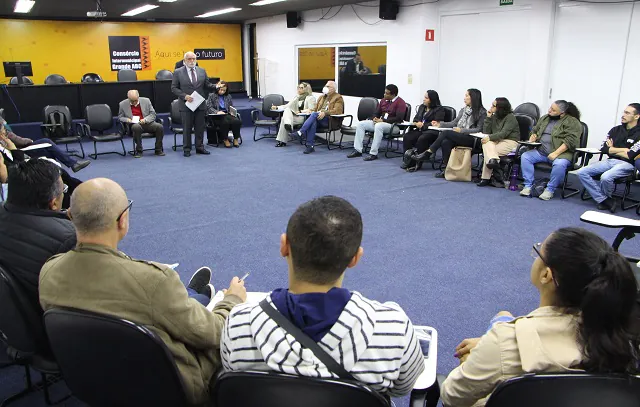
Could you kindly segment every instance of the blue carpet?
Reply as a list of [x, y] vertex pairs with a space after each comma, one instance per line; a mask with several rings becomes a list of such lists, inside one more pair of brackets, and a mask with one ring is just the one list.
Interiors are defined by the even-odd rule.
[[[180, 264], [177, 269], [184, 282], [200, 265], [210, 265], [214, 271], [214, 283], [217, 289], [225, 288], [232, 277], [250, 271], [247, 288], [254, 291], [267, 291], [287, 284], [286, 262], [279, 256], [279, 238], [296, 206], [314, 197], [331, 193], [348, 199], [361, 211], [364, 222], [364, 255], [360, 264], [346, 273], [345, 286], [376, 300], [398, 302], [415, 323], [433, 326], [439, 331], [438, 371], [445, 374], [455, 367], [454, 348], [463, 338], [482, 335], [492, 315], [503, 308], [515, 314], [525, 314], [537, 307], [537, 292], [529, 282], [531, 246], [561, 226], [581, 226], [594, 231], [611, 242], [616, 232], [581, 223], [578, 216], [594, 207], [593, 202], [582, 202], [577, 196], [564, 201], [557, 197], [548, 202], [519, 197], [518, 193], [489, 187], [479, 188], [471, 183], [456, 183], [434, 178], [431, 169], [412, 174], [400, 170], [400, 159], [382, 159], [372, 162], [345, 158], [348, 152], [317, 147], [315, 154], [303, 155], [301, 146], [296, 144], [276, 149], [273, 140], [251, 141], [252, 128], [243, 128], [244, 143], [240, 149], [209, 148], [211, 155], [183, 158], [181, 151], [171, 152], [172, 136], [165, 136], [165, 158], [145, 152], [143, 159], [124, 158], [116, 155], [102, 156], [79, 174], [80, 178], [109, 177], [120, 183], [133, 201], [130, 232], [121, 244], [121, 249], [133, 257]], [[21, 373], [15, 369], [0, 370], [0, 400], [19, 388]], [[624, 252], [640, 253], [637, 240], [623, 243]], [[39, 394], [15, 405], [44, 405]], [[398, 402], [398, 406], [408, 406], [406, 399]], [[622, 215], [636, 218], [632, 210]]]

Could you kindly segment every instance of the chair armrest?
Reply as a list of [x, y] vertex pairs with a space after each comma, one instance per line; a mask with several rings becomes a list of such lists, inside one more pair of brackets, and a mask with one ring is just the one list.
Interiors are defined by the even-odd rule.
[[156, 122], [164, 126], [164, 120], [162, 118], [156, 117], [155, 123]]
[[116, 124], [117, 129], [118, 133], [119, 133], [123, 136], [130, 134], [131, 124], [132, 123], [126, 123], [118, 120]]
[[258, 119], [259, 115], [259, 111], [257, 110], [252, 110], [251, 113], [251, 118], [253, 123], [255, 123]]
[[410, 397], [410, 401], [409, 406], [412, 407], [425, 407], [426, 403], [426, 397], [427, 395], [426, 390], [415, 390], [411, 392]]
[[89, 137], [91, 133], [91, 131], [89, 125], [85, 123], [75, 123], [76, 129], [76, 134], [81, 137]]
[[353, 123], [353, 115], [345, 115], [343, 119], [343, 126], [344, 124], [344, 118], [349, 118], [349, 122], [348, 126], [345, 127], [351, 127]]

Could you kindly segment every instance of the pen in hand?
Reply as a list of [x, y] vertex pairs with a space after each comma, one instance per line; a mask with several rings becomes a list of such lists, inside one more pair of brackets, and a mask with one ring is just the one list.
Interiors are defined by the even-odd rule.
[[250, 272], [247, 272], [245, 275], [240, 278], [240, 281], [244, 281], [250, 274]]

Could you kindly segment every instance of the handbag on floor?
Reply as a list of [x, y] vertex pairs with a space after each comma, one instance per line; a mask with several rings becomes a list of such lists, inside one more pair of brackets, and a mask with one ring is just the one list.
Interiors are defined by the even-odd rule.
[[456, 147], [452, 150], [445, 172], [445, 179], [449, 181], [462, 181], [471, 182], [471, 153], [472, 149], [469, 147]]

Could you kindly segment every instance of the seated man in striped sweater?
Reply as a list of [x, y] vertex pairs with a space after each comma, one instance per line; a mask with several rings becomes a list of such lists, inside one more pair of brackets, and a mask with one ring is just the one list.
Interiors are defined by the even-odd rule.
[[[368, 299], [358, 292], [341, 288], [346, 269], [355, 267], [363, 253], [361, 245], [363, 225], [359, 211], [344, 199], [332, 196], [325, 196], [305, 203], [297, 209], [288, 222], [286, 233], [281, 236], [280, 249], [288, 264], [289, 288], [276, 289], [267, 296], [267, 302], [310, 338], [357, 380], [370, 386], [377, 391], [394, 397], [408, 394], [424, 369], [423, 356], [411, 322], [402, 309], [393, 302], [381, 303]], [[225, 370], [268, 370], [313, 377], [338, 378], [315, 355], [279, 326], [258, 304], [248, 303], [236, 306], [229, 315], [221, 342], [222, 363]]]

